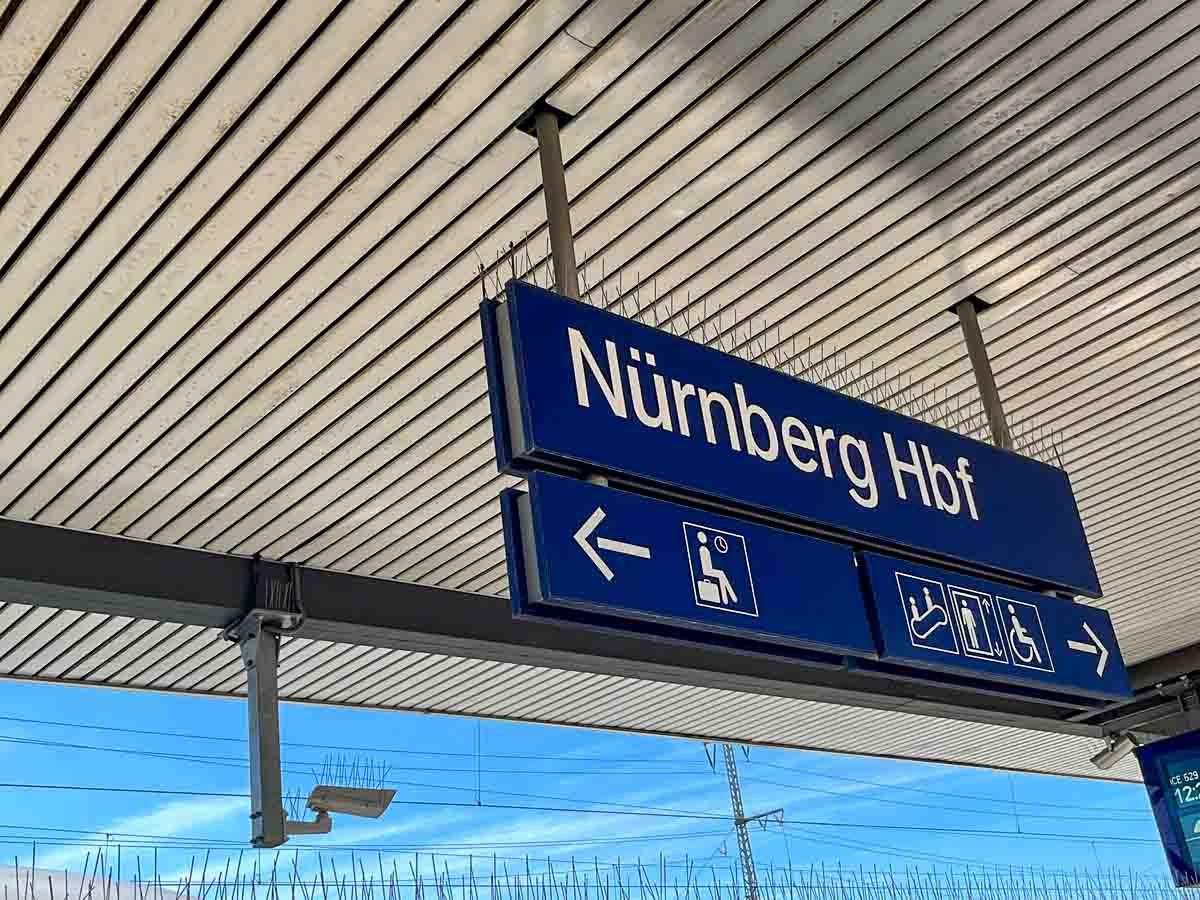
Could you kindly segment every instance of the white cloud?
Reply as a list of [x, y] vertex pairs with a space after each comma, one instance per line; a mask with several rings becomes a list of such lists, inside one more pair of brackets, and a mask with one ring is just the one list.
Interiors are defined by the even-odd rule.
[[289, 842], [292, 847], [320, 846], [335, 850], [340, 846], [360, 846], [387, 838], [393, 838], [413, 833], [428, 833], [432, 830], [456, 825], [464, 821], [470, 815], [456, 812], [433, 815], [423, 814], [410, 816], [402, 822], [381, 820], [367, 824], [357, 825], [352, 817], [335, 816], [335, 826], [329, 835], [313, 836]]
[[[112, 821], [92, 834], [90, 840], [103, 842], [106, 835], [114, 835], [114, 841], [119, 842], [119, 835], [149, 835], [157, 837], [173, 837], [201, 827], [221, 822], [237, 814], [248, 816], [249, 800], [243, 797], [213, 797], [169, 801], [146, 813], [137, 814]], [[57, 871], [82, 864], [91, 847], [62, 847], [38, 858], [38, 869]]]
[[[402, 846], [409, 842], [397, 839], [411, 834], [413, 850], [384, 852], [372, 870], [381, 863], [389, 874], [394, 861], [406, 879], [418, 853], [427, 878], [430, 854], [437, 858], [438, 868], [459, 875], [471, 865], [471, 855], [477, 868], [493, 851], [500, 856], [541, 858], [548, 855], [560, 859], [578, 853], [586, 858], [618, 851], [621, 845], [589, 843], [597, 837], [623, 836], [630, 844], [668, 834], [724, 831], [729, 824], [722, 819], [681, 819], [668, 816], [660, 817], [587, 814], [590, 803], [514, 798], [492, 795], [495, 803], [522, 806], [580, 807], [577, 814], [491, 807], [463, 808], [431, 815], [427, 810], [396, 804], [387, 815], [392, 820], [354, 826], [352, 819], [335, 819], [334, 831], [326, 838], [303, 838], [304, 845], [334, 855], [342, 847], [359, 847], [392, 839], [389, 843]], [[694, 778], [656, 779], [649, 789], [611, 796], [599, 802], [643, 807], [670, 807], [695, 811], [713, 810], [710, 815], [727, 816], [724, 779], [702, 768]], [[574, 783], [595, 784], [587, 779], [566, 779], [546, 788], [547, 793], [569, 797]], [[316, 853], [301, 853], [297, 862], [302, 877], [311, 877], [317, 869]], [[505, 818], [481, 825], [479, 815]], [[289, 873], [294, 862], [287, 860]]]
[[[590, 814], [586, 811], [592, 804], [512, 799], [517, 805], [579, 806], [580, 812], [573, 814], [531, 810], [527, 815], [483, 806], [483, 812], [505, 812], [512, 818], [482, 826], [473, 824], [474, 814], [470, 811], [460, 817], [464, 827], [425, 832], [424, 844], [433, 847], [444, 847], [448, 853], [485, 855], [493, 848], [502, 855], [564, 858], [578, 852], [590, 858], [600, 845], [605, 847], [604, 855], [619, 848], [619, 844], [598, 845], [590, 842], [593, 838], [620, 835], [633, 844], [662, 835], [684, 832], [719, 832], [732, 825], [722, 817], [729, 816], [724, 780], [702, 769], [696, 778], [658, 780], [652, 788], [614, 796], [599, 802], [609, 804], [608, 809], [623, 806], [685, 810], [719, 818], [677, 818], [669, 816], [637, 816], [616, 816], [601, 812]], [[468, 860], [440, 859], [453, 872], [468, 865]], [[566, 790], [568, 786], [560, 783], [555, 793]]]
[[[748, 793], [775, 790], [788, 791], [802, 802], [802, 815], [793, 814], [794, 818], [814, 819], [829, 814], [844, 814], [850, 810], [876, 806], [882, 797], [886, 806], [893, 806], [904, 801], [920, 802], [913, 793], [901, 789], [935, 780], [928, 771], [908, 770], [873, 772], [860, 780], [840, 781], [838, 775], [819, 770], [805, 771], [751, 765], [742, 771], [742, 783]], [[779, 779], [787, 779], [788, 787], [765, 784], [764, 780], [784, 784]], [[890, 790], [900, 790], [898, 794], [889, 794]]]

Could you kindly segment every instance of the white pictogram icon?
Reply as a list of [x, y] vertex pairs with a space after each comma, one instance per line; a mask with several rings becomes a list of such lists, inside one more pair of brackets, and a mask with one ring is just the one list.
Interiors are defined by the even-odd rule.
[[601, 537], [596, 538], [594, 547], [590, 544], [589, 539], [607, 515], [602, 507], [598, 507], [574, 534], [574, 540], [607, 581], [612, 581], [615, 577], [612, 569], [600, 555], [598, 550], [605, 550], [624, 555], [645, 559], [651, 559], [651, 552], [649, 547]]
[[1103, 677], [1109, 655], [1108, 649], [1101, 641], [1089, 624], [1085, 622], [1082, 627], [1090, 639], [1090, 642], [1083, 642], [1072, 640], [1067, 640], [1067, 646], [1072, 650], [1098, 656], [1096, 670], [1097, 676]]
[[684, 522], [683, 527], [693, 593], [697, 605], [750, 616], [758, 616], [758, 611], [746, 541], [742, 535], [692, 523]]
[[940, 582], [897, 572], [896, 579], [912, 646], [957, 655], [960, 653], [954, 619], [944, 587]]
[[963, 650], [968, 656], [1000, 662], [1007, 662], [1007, 654], [997, 613], [996, 603], [990, 595], [982, 592], [948, 585], [952, 606], [958, 618], [963, 638]]
[[1037, 605], [1030, 603], [1013, 600], [997, 596], [996, 601], [1001, 607], [1001, 625], [1004, 631], [1013, 664], [1020, 667], [1054, 672], [1054, 667]]

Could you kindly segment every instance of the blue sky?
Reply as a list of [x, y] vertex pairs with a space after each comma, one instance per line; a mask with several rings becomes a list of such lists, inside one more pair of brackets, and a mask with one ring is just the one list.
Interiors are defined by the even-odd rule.
[[[293, 838], [287, 848], [358, 848], [410, 860], [414, 852], [438, 852], [450, 866], [466, 866], [468, 856], [516, 860], [647, 860], [715, 865], [723, 878], [737, 857], [723, 768], [711, 769], [702, 744], [682, 740], [426, 715], [285, 705], [282, 709], [285, 785], [306, 793], [327, 754], [369, 748], [372, 761], [387, 764], [398, 800], [379, 821], [341, 819], [328, 837]], [[155, 843], [161, 873], [180, 873], [209, 846], [222, 859], [248, 840], [248, 803], [246, 794], [244, 705], [235, 701], [7, 682], [0, 684], [0, 747], [6, 783], [192, 791], [198, 796], [3, 788], [0, 836], [9, 859], [29, 865], [36, 835], [39, 866], [77, 869], [95, 843], [123, 844], [123, 865], [130, 867], [138, 853], [148, 868]], [[738, 756], [747, 813], [782, 807], [786, 824], [752, 832], [758, 864], [806, 866], [814, 862], [894, 866], [1023, 865], [1063, 868], [1112, 866], [1154, 875], [1166, 871], [1142, 786], [815, 753], [754, 748]], [[162, 736], [138, 732], [169, 732], [189, 737]]]

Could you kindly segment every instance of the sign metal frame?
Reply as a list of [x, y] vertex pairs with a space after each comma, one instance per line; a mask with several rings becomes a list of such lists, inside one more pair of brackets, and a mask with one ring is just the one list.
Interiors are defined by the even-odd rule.
[[502, 471], [522, 476], [533, 469], [603, 473], [649, 490], [699, 498], [740, 512], [773, 517], [863, 546], [909, 553], [1025, 583], [1098, 598], [1101, 589], [1067, 476], [1062, 470], [878, 407], [524, 283], [509, 282], [506, 303], [485, 302], [481, 310], [498, 464]]
[[[523, 584], [524, 613], [570, 610], [594, 622], [624, 622], [627, 626], [662, 625], [692, 641], [718, 642], [729, 639], [786, 653], [794, 649], [832, 655], [840, 661], [846, 656], [876, 658], [876, 644], [854, 554], [844, 545], [658, 499], [547, 473], [531, 473], [528, 492], [505, 493], [514, 510], [509, 528], [510, 572]], [[522, 560], [522, 572], [511, 572], [513, 558]], [[701, 596], [706, 585], [712, 596]]]
[[[1104, 610], [1026, 591], [1019, 584], [1099, 596], [1099, 583], [1068, 479], [1059, 469], [883, 409], [523, 283], [509, 282], [506, 303], [484, 301], [481, 314], [498, 467], [529, 480], [529, 493], [508, 489], [501, 498], [514, 617], [560, 621], [602, 633], [633, 632], [669, 642], [702, 643], [858, 673], [870, 680], [890, 677], [1078, 710], [1132, 695], [1110, 620]], [[837, 589], [865, 618], [861, 639], [833, 641], [759, 621], [761, 599], [751, 565], [747, 528], [805, 545], [837, 547], [858, 571]], [[674, 509], [657, 533], [681, 529], [687, 557], [671, 561], [703, 610], [666, 609], [656, 591], [610, 590], [619, 561], [661, 559], [647, 538], [613, 533], [604, 525], [606, 502], [579, 501], [565, 513], [544, 496], [563, 492], [625, 498], [652, 520], [661, 507]], [[909, 571], [889, 570], [894, 593], [929, 607], [910, 616], [887, 604], [877, 571], [893, 554], [918, 562], [891, 561]], [[611, 476], [624, 490], [588, 484], [583, 475]], [[729, 577], [714, 579], [713, 547], [719, 549]], [[871, 460], [881, 441], [886, 447], [886, 471]], [[1037, 528], [1022, 527], [1022, 516], [1037, 516]], [[733, 602], [730, 616], [708, 614]], [[823, 560], [815, 569], [849, 567]], [[784, 450], [792, 464], [779, 466]]]
[[877, 623], [882, 663], [948, 673], [965, 679], [1002, 682], [1052, 694], [1120, 701], [1133, 695], [1108, 611], [1059, 597], [1029, 592], [1006, 584], [871, 552], [858, 554]]

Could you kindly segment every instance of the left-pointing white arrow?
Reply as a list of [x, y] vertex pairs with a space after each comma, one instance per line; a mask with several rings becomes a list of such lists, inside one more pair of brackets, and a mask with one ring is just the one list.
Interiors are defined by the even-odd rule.
[[1103, 676], [1109, 656], [1108, 650], [1087, 623], [1083, 623], [1083, 629], [1091, 639], [1092, 643], [1087, 643], [1070, 640], [1066, 643], [1070, 649], [1099, 656], [1096, 671], [1098, 676]]
[[601, 537], [596, 538], [596, 548], [589, 543], [589, 539], [606, 515], [601, 506], [596, 509], [574, 534], [574, 540], [606, 579], [610, 581], [614, 579], [614, 573], [597, 551], [597, 548], [640, 558], [651, 559], [650, 547], [643, 546]]

